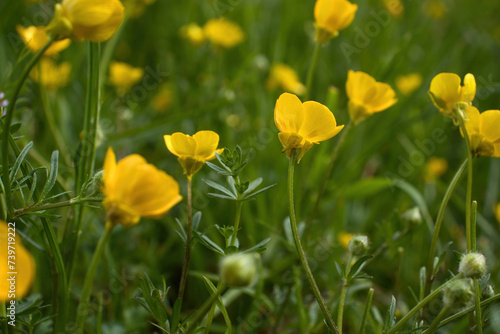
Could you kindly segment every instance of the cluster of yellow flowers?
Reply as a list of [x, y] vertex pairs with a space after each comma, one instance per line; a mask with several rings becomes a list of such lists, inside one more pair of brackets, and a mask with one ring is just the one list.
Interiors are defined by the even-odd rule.
[[224, 18], [208, 20], [202, 28], [195, 23], [191, 23], [181, 28], [181, 36], [194, 45], [199, 46], [203, 44], [208, 39], [215, 47], [225, 49], [231, 48], [243, 42], [245, 35], [241, 28], [236, 24]]

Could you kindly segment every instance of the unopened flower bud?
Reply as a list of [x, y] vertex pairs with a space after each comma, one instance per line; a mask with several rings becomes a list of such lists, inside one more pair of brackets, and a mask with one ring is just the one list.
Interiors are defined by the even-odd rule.
[[348, 250], [354, 255], [359, 255], [365, 253], [368, 249], [368, 237], [363, 235], [358, 235], [351, 238], [348, 245]]
[[480, 253], [468, 253], [463, 256], [460, 262], [459, 268], [459, 272], [465, 276], [463, 277], [474, 278], [479, 278], [486, 273], [486, 260], [484, 256]]
[[408, 210], [404, 212], [401, 216], [402, 220], [403, 220], [411, 224], [417, 225], [421, 223], [422, 221], [422, 217], [420, 211], [418, 207], [414, 207], [414, 208]]
[[446, 307], [453, 309], [460, 309], [468, 306], [473, 303], [474, 297], [473, 287], [470, 279], [460, 279], [449, 283], [444, 289], [443, 297], [443, 301]]
[[492, 285], [487, 285], [484, 290], [483, 293], [484, 297], [487, 298], [493, 297], [495, 294], [495, 293], [494, 289]]
[[257, 261], [260, 255], [256, 254], [250, 254], [238, 253], [227, 256], [222, 260], [221, 267], [221, 278], [224, 283], [231, 287], [244, 287], [250, 285], [254, 278], [257, 268]]

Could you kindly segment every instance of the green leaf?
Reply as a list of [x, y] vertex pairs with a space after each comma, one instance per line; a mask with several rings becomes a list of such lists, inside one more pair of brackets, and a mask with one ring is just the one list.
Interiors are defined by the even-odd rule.
[[171, 332], [175, 333], [178, 329], [180, 318], [181, 307], [182, 305], [182, 300], [178, 298], [175, 302], [172, 311]]
[[391, 304], [390, 305], [387, 316], [386, 317], [384, 328], [384, 333], [391, 329], [394, 326], [395, 322], [396, 301], [396, 300], [394, 296], [392, 296]]
[[192, 231], [196, 233], [194, 234], [203, 245], [213, 251], [223, 256], [225, 255], [224, 250], [218, 246], [218, 245], [205, 235], [201, 234], [200, 232], [194, 231]]
[[365, 266], [366, 262], [367, 261], [373, 257], [372, 255], [367, 255], [362, 257], [358, 260], [355, 263], [351, 268], [351, 269], [348, 275], [349, 278], [355, 278], [363, 268]]
[[243, 194], [244, 196], [248, 194], [258, 187], [262, 182], [264, 180], [260, 177], [250, 183], [249, 184], [247, 188], [244, 192]]
[[277, 184], [273, 184], [258, 190], [252, 193], [245, 195], [245, 199], [252, 199], [249, 197], [253, 197], [275, 186]]
[[266, 249], [264, 246], [272, 239], [270, 238], [266, 238], [256, 245], [242, 252], [243, 253], [247, 253], [254, 252], [261, 253], [265, 251]]
[[224, 199], [234, 200], [238, 200], [236, 198], [216, 193], [210, 193], [206, 194], [212, 197]]
[[[232, 191], [219, 184], [208, 180], [204, 180], [205, 183], [209, 186], [220, 191], [225, 194], [232, 198], [237, 199], [237, 193], [236, 191], [232, 192]], [[236, 190], [235, 188], [234, 190]]]
[[[216, 304], [219, 309], [220, 310], [226, 324], [226, 333], [232, 333], [232, 325], [229, 316], [220, 296], [218, 296], [215, 301]], [[214, 285], [207, 277], [203, 276], [204, 281], [206, 286], [209, 291], [213, 294], [217, 293], [217, 289]]]
[[56, 182], [57, 175], [58, 171], [58, 163], [59, 153], [57, 150], [52, 153], [50, 170], [48, 178], [45, 184], [40, 197], [40, 201], [44, 201], [43, 200], [48, 194], [52, 189]]
[[33, 142], [29, 142], [23, 149], [20, 153], [15, 162], [11, 170], [10, 175], [10, 180], [13, 180], [17, 174], [21, 166], [30, 150], [33, 146]]
[[198, 230], [200, 222], [201, 222], [202, 214], [202, 213], [203, 212], [199, 211], [195, 213], [192, 218], [192, 229], [196, 231], [197, 230]]

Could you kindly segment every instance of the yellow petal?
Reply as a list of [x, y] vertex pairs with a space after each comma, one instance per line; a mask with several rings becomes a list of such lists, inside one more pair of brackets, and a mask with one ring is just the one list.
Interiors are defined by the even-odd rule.
[[488, 110], [480, 114], [479, 119], [480, 117], [479, 123], [480, 121], [479, 128], [479, 133], [485, 137], [492, 142], [496, 142], [500, 140], [500, 110]]
[[465, 126], [469, 137], [475, 134], [479, 134], [480, 132], [480, 113], [478, 109], [472, 106], [468, 106], [465, 111]]
[[496, 205], [494, 209], [495, 215], [498, 222], [499, 224], [500, 222], [500, 203], [496, 204]]
[[[21, 239], [18, 232], [15, 233], [15, 243], [11, 245], [15, 248], [15, 268], [13, 269], [8, 267], [8, 260], [13, 260], [7, 256], [9, 256], [7, 246], [9, 243], [9, 237], [12, 237], [13, 229], [10, 229], [6, 222], [0, 220], [0, 245], [2, 245], [0, 252], [0, 302], [6, 302], [13, 298], [8, 295], [12, 294], [8, 291], [12, 291], [16, 294], [14, 299], [19, 299], [27, 295], [33, 282], [35, 275], [35, 263], [33, 257], [29, 252], [21, 243]], [[9, 280], [13, 275], [15, 279], [15, 288], [11, 289], [11, 285]], [[17, 274], [7, 274], [10, 272], [14, 272]]]
[[298, 134], [303, 137], [307, 141], [314, 143], [318, 143], [331, 138], [339, 133], [343, 126], [337, 126], [336, 119], [330, 110], [325, 106], [317, 102], [311, 101], [303, 103], [304, 115], [304, 120]]
[[212, 131], [204, 130], [206, 131], [200, 131], [196, 133], [193, 137], [196, 142], [196, 148], [194, 156], [199, 159], [206, 160], [215, 158], [215, 151], [217, 148], [219, 141], [219, 135]]
[[461, 95], [461, 87], [460, 85], [461, 81], [460, 77], [456, 74], [452, 73], [440, 73], [434, 77], [431, 83], [429, 92], [433, 98], [433, 101], [436, 106], [441, 109], [453, 109], [456, 103], [459, 102]]
[[110, 18], [113, 12], [114, 8], [113, 0], [63, 0], [62, 4], [69, 19], [74, 25], [91, 26], [96, 26], [105, 22]]
[[473, 100], [475, 96], [476, 92], [476, 83], [474, 75], [473, 75], [469, 73], [465, 76], [464, 81], [464, 86], [462, 89], [462, 93], [461, 100], [462, 102], [471, 103]]
[[115, 185], [116, 160], [116, 157], [114, 152], [112, 148], [110, 146], [107, 151], [106, 156], [104, 161], [103, 172], [104, 170], [103, 181], [103, 185], [107, 192], [108, 191], [113, 192]]
[[177, 156], [195, 156], [196, 149], [197, 143], [196, 145], [196, 140], [192, 137], [179, 132], [177, 132], [171, 135], [165, 135], [164, 137], [166, 145], [169, 151], [173, 154]]
[[[376, 82], [376, 80], [372, 77], [366, 73], [359, 71], [355, 72], [350, 69], [348, 73], [348, 78], [346, 84], [346, 92], [350, 100], [358, 104], [363, 105], [365, 98], [370, 92], [373, 88]], [[374, 95], [374, 92], [370, 93]]]
[[356, 4], [353, 4], [346, 0], [318, 0], [315, 5], [314, 14], [317, 26], [327, 30], [335, 35], [337, 31], [341, 30], [350, 25], [354, 18], [358, 7]]
[[372, 112], [377, 112], [382, 111], [394, 105], [398, 101], [395, 97], [395, 93], [391, 86], [385, 83], [377, 82], [375, 86], [375, 90], [376, 90], [375, 94], [365, 101], [366, 105], [370, 108]]
[[298, 133], [303, 121], [304, 117], [304, 112], [302, 104], [300, 100], [296, 95], [288, 93], [283, 93], [279, 98], [276, 103], [274, 114], [274, 120], [277, 127], [281, 132]]

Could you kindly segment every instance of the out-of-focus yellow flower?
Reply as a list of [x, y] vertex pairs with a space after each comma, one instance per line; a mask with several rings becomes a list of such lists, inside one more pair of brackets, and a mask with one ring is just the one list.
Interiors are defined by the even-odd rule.
[[472, 106], [468, 106], [465, 111], [465, 125], [470, 142], [472, 153], [477, 156], [483, 156], [500, 157], [500, 110], [488, 110], [482, 113], [480, 113], [478, 109]]
[[224, 48], [231, 48], [241, 43], [244, 39], [244, 33], [240, 27], [236, 24], [220, 17], [219, 19], [212, 19], [208, 21], [205, 25], [203, 29], [206, 37], [210, 42], [216, 46]]
[[193, 45], [198, 46], [202, 45], [205, 41], [205, 34], [204, 29], [199, 26], [195, 23], [190, 23], [190, 24], [183, 26], [180, 31], [181, 36]]
[[441, 73], [436, 75], [431, 82], [429, 94], [434, 104], [445, 117], [455, 118], [455, 110], [457, 103], [464, 103], [470, 105], [475, 96], [476, 90], [476, 84], [474, 76], [470, 73], [465, 76], [464, 80], [464, 84], [462, 87], [460, 78], [457, 74], [451, 73]]
[[112, 225], [121, 224], [127, 226], [133, 225], [138, 223], [141, 217], [160, 217], [165, 214], [174, 206], [182, 200], [179, 190], [179, 184], [168, 174], [158, 169], [153, 165], [148, 163], [143, 157], [137, 154], [130, 155], [122, 159], [117, 164], [115, 155], [112, 148], [108, 148], [104, 164], [104, 170], [102, 191], [105, 196], [103, 203], [107, 215], [107, 219]]
[[500, 203], [499, 203], [494, 207], [494, 212], [497, 220], [500, 224]]
[[[13, 300], [19, 299], [27, 295], [33, 282], [35, 275], [35, 263], [33, 258], [29, 251], [22, 246], [20, 236], [14, 229], [9, 227], [5, 221], [0, 220], [0, 245], [2, 245], [0, 252], [0, 302], [4, 303]], [[15, 256], [9, 254], [7, 245], [13, 247], [10, 249], [15, 249]]]
[[35, 66], [31, 72], [31, 78], [45, 87], [49, 90], [55, 90], [58, 88], [66, 86], [68, 82], [71, 71], [71, 64], [67, 62], [64, 62], [58, 65], [50, 58], [44, 58], [40, 61], [39, 66]]
[[349, 244], [349, 242], [351, 239], [355, 234], [344, 232], [343, 231], [339, 233], [337, 237], [338, 240], [340, 245], [345, 249], [347, 249]]
[[178, 156], [178, 160], [188, 178], [191, 179], [193, 175], [201, 169], [205, 162], [215, 158], [215, 153], [221, 154], [224, 149], [217, 149], [219, 141], [219, 135], [212, 131], [205, 130], [203, 131], [199, 131], [192, 136], [177, 132], [170, 135], [165, 135], [164, 138], [168, 150], [174, 155]]
[[409, 95], [412, 93], [421, 86], [423, 79], [420, 73], [413, 73], [406, 75], [398, 76], [395, 81], [397, 89], [404, 95]]
[[345, 28], [351, 24], [355, 16], [358, 6], [346, 0], [317, 0], [315, 5], [314, 12], [316, 31], [316, 38], [319, 44], [323, 44], [333, 38], [338, 37], [339, 31]]
[[428, 0], [423, 4], [424, 12], [432, 18], [436, 20], [442, 19], [446, 14], [447, 10], [447, 9], [443, 1], [439, 0]]
[[361, 121], [375, 113], [380, 112], [394, 105], [397, 101], [394, 90], [387, 83], [378, 82], [371, 76], [361, 71], [355, 72], [351, 70], [348, 73], [348, 78], [346, 84], [346, 92], [349, 98], [349, 104], [348, 106], [351, 119], [355, 124]]
[[[16, 29], [21, 38], [29, 50], [34, 53], [38, 52], [44, 45], [48, 42], [49, 38], [46, 32], [45, 27], [30, 26], [26, 28], [20, 25], [17, 25]], [[45, 56], [52, 56], [58, 53], [68, 47], [71, 42], [70, 39], [65, 39], [60, 41], [54, 42], [51, 45], [44, 53]]]
[[158, 92], [152, 100], [152, 105], [155, 110], [159, 112], [165, 112], [172, 104], [174, 97], [174, 92], [172, 88], [169, 84], [166, 84], [161, 86]]
[[56, 4], [55, 8], [54, 17], [47, 27], [47, 33], [58, 38], [64, 38], [71, 37], [79, 41], [85, 39], [94, 42], [102, 42], [110, 39], [122, 23], [124, 15], [124, 8], [122, 4], [119, 0], [63, 0], [61, 4]]
[[274, 89], [277, 87], [279, 87], [285, 91], [300, 95], [304, 94], [306, 89], [304, 85], [301, 83], [297, 74], [292, 68], [285, 64], [279, 63], [275, 63], [271, 68], [269, 77], [267, 83], [268, 89]]
[[331, 138], [338, 134], [345, 125], [338, 126], [335, 118], [331, 111], [325, 106], [315, 101], [309, 101], [302, 103], [297, 96], [289, 93], [283, 93], [276, 102], [274, 113], [274, 120], [277, 127], [280, 131], [279, 135], [279, 139], [283, 146], [282, 152], [285, 152], [289, 158], [292, 150], [301, 149], [298, 159], [299, 163], [304, 155], [313, 145]]
[[400, 18], [403, 15], [404, 11], [404, 6], [401, 0], [384, 0], [384, 4], [386, 8], [392, 16], [396, 18]]
[[144, 74], [144, 70], [141, 68], [137, 68], [130, 65], [126, 63], [113, 61], [110, 65], [109, 70], [109, 80], [112, 85], [116, 88], [119, 95], [123, 95], [128, 92], [131, 88], [141, 80]]
[[428, 182], [436, 179], [442, 176], [447, 171], [448, 167], [448, 163], [446, 159], [437, 157], [431, 157], [428, 161], [425, 168], [425, 178]]

